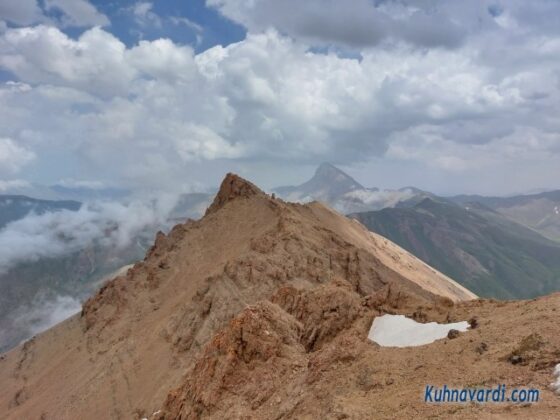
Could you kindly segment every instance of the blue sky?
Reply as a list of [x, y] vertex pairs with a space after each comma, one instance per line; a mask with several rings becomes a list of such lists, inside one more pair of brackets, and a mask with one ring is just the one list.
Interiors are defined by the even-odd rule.
[[371, 1], [289, 0], [96, 1], [78, 0], [3, 0], [0, 4], [0, 192], [23, 183], [94, 183], [131, 188], [193, 189], [214, 187], [228, 170], [237, 172], [266, 187], [303, 182], [323, 160], [339, 165], [365, 185], [392, 188], [410, 185], [440, 193], [472, 193], [505, 194], [541, 188], [558, 188], [560, 160], [560, 66], [560, 1], [476, 0], [465, 2], [430, 0]]
[[[140, 2], [130, 0], [114, 2], [100, 1], [92, 1], [98, 10], [108, 16], [111, 22], [107, 29], [130, 47], [140, 39], [153, 40], [162, 37], [171, 38], [175, 43], [192, 45], [198, 53], [217, 44], [225, 45], [243, 40], [246, 32], [245, 28], [224, 17], [214, 9], [206, 7], [204, 0], [179, 1], [175, 0], [160, 0], [150, 3], [150, 12], [157, 16], [157, 21], [146, 19], [141, 23], [135, 18], [133, 10]], [[193, 24], [180, 23], [179, 19], [187, 19]]]
[[[220, 14], [216, 9], [207, 7], [204, 0], [197, 0], [181, 1], [173, 0], [143, 1], [129, 0], [109, 1], [95, 0], [90, 2], [99, 12], [108, 17], [109, 21], [108, 25], [103, 25], [104, 29], [113, 34], [128, 46], [132, 46], [142, 39], [153, 40], [163, 37], [172, 39], [175, 43], [192, 45], [198, 53], [218, 44], [225, 45], [243, 40], [246, 33], [245, 28]], [[61, 30], [70, 36], [76, 38], [89, 28], [86, 26], [62, 26]], [[58, 20], [63, 14], [60, 10], [53, 8], [45, 11], [45, 2], [41, 1], [37, 3], [43, 8], [45, 16]], [[13, 27], [23, 26], [6, 20], [7, 25]], [[143, 10], [147, 11], [142, 17], [134, 13]]]

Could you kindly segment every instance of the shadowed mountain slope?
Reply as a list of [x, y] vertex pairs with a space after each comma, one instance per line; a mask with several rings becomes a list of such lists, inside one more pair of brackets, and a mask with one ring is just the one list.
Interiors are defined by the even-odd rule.
[[385, 209], [378, 211], [359, 213], [352, 215], [371, 230], [388, 238], [481, 296], [501, 298], [529, 298], [560, 290], [560, 245], [480, 204], [472, 203], [461, 207], [443, 199], [425, 199], [411, 208]]
[[550, 191], [536, 194], [522, 195], [507, 197], [488, 197], [476, 195], [462, 195], [449, 198], [450, 200], [465, 206], [476, 201], [490, 208], [516, 222], [524, 225], [534, 230], [544, 236], [555, 241], [560, 241], [560, 191]]

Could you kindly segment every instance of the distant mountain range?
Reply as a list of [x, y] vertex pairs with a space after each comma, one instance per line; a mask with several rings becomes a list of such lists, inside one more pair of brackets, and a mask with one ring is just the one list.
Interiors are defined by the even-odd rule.
[[377, 188], [366, 188], [351, 177], [336, 167], [328, 163], [324, 163], [319, 166], [314, 175], [310, 180], [298, 186], [288, 186], [278, 187], [272, 191], [287, 201], [303, 202], [314, 201], [323, 201], [340, 212], [345, 214], [354, 212], [393, 207], [399, 204], [403, 205], [407, 201], [428, 194], [420, 190], [412, 188], [405, 188], [398, 190], [381, 190]]
[[388, 238], [481, 296], [504, 298], [527, 298], [545, 294], [560, 289], [560, 242], [554, 241], [560, 239], [560, 191], [510, 197], [458, 196], [444, 198], [414, 187], [408, 187], [397, 190], [380, 190], [376, 188], [366, 188], [344, 172], [330, 164], [321, 164], [311, 180], [298, 186], [277, 188], [274, 192], [288, 200], [303, 201], [317, 200], [325, 202], [339, 211], [359, 220], [371, 230]]
[[454, 279], [480, 296], [502, 298], [530, 298], [560, 290], [560, 244], [546, 238], [534, 231], [513, 221], [485, 206], [475, 203], [465, 208], [447, 200], [426, 198], [411, 208], [388, 208], [381, 210], [351, 214], [372, 231], [382, 235], [395, 242], [427, 263]]
[[[324, 202], [339, 211], [345, 214], [390, 208], [410, 208], [427, 198], [439, 200], [444, 199], [435, 194], [411, 186], [393, 190], [383, 190], [373, 187], [365, 187], [350, 176], [331, 164], [325, 162], [319, 166], [314, 175], [310, 180], [298, 186], [286, 186], [277, 188], [272, 191], [288, 201], [297, 201], [304, 202], [316, 200]], [[479, 204], [491, 209], [512, 221], [527, 227], [554, 241], [560, 241], [560, 190], [505, 197], [489, 197], [478, 195], [459, 195], [448, 197], [444, 197], [447, 201], [455, 203], [466, 208]]]
[[42, 214], [49, 212], [58, 211], [65, 209], [75, 211], [81, 207], [81, 203], [74, 201], [62, 201], [42, 200], [24, 196], [10, 195], [0, 195], [0, 229], [7, 225], [9, 223], [23, 218], [31, 213]]
[[473, 202], [477, 202], [486, 206], [507, 217], [532, 229], [551, 239], [560, 241], [560, 191], [549, 191], [536, 194], [512, 196], [513, 197], [487, 197], [476, 195], [461, 195], [449, 198], [450, 200], [459, 204], [466, 206]]
[[120, 188], [82, 185], [64, 185], [60, 184], [48, 185], [43, 185], [31, 183], [17, 183], [14, 185], [0, 190], [2, 196], [13, 195], [32, 197], [36, 199], [51, 201], [66, 201], [70, 200], [83, 202], [103, 199], [104, 200], [122, 200], [130, 194], [130, 191]]

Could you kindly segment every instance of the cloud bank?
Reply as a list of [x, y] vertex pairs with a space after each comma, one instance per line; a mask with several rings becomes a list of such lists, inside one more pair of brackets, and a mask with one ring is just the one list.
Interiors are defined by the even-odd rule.
[[144, 237], [151, 239], [157, 230], [170, 227], [169, 215], [176, 204], [176, 197], [165, 196], [156, 200], [146, 201], [135, 201], [125, 204], [114, 202], [101, 202], [85, 204], [77, 211], [64, 210], [57, 212], [51, 212], [40, 215], [32, 214], [9, 224], [0, 231], [0, 275], [21, 262], [31, 262], [44, 258], [59, 257], [96, 245], [109, 248], [122, 249]]
[[[208, 5], [248, 29], [245, 40], [226, 46], [217, 45], [201, 53], [168, 39], [143, 40], [129, 47], [106, 29], [92, 27], [74, 39], [57, 27], [46, 25], [7, 28], [0, 36], [0, 67], [14, 79], [0, 86], [0, 135], [40, 158], [27, 165], [56, 179], [71, 178], [74, 168], [80, 168], [81, 178], [117, 182], [128, 186], [162, 188], [187, 182], [217, 183], [225, 168], [238, 170], [256, 181], [270, 183], [267, 173], [286, 174], [283, 166], [300, 167], [328, 160], [348, 168], [369, 165], [372, 174], [402, 179], [401, 185], [419, 182], [421, 187], [436, 179], [507, 192], [509, 181], [515, 180], [515, 190], [558, 185], [553, 176], [560, 161], [560, 123], [554, 116], [560, 112], [560, 30], [554, 19], [560, 12], [560, 3], [548, 0], [447, 2], [431, 1], [378, 1], [353, 0], [347, 3], [319, 0], [296, 2], [209, 0]], [[151, 3], [137, 3], [137, 19], [156, 19]], [[62, 9], [68, 3], [52, 0]], [[65, 165], [46, 165], [46, 159]], [[275, 185], [288, 183], [278, 178]]]

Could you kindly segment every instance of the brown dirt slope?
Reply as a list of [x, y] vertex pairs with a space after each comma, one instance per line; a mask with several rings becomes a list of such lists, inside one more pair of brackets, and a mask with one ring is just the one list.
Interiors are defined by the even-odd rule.
[[[560, 360], [556, 310], [560, 297], [556, 295], [529, 302], [501, 302], [474, 300], [471, 293], [380, 236], [371, 235], [364, 227], [315, 202], [308, 205], [290, 204], [267, 196], [254, 185], [229, 173], [203, 220], [178, 225], [167, 235], [160, 233], [145, 259], [101, 288], [84, 306], [81, 313], [2, 356], [0, 360], [0, 414], [7, 419], [66, 419], [307, 418], [380, 418], [497, 416], [503, 418], [527, 416], [549, 418], [559, 408], [557, 397], [547, 390], [553, 365]], [[402, 313], [421, 321], [456, 321], [478, 316], [479, 327], [456, 338], [413, 349], [386, 349], [367, 341], [367, 332], [374, 316], [384, 313]], [[506, 405], [490, 406], [425, 405], [422, 401], [425, 383], [463, 385], [504, 383], [542, 388], [542, 401], [532, 407]], [[511, 352], [523, 353], [521, 363], [513, 365], [506, 360]], [[539, 337], [522, 340], [534, 332]]]

